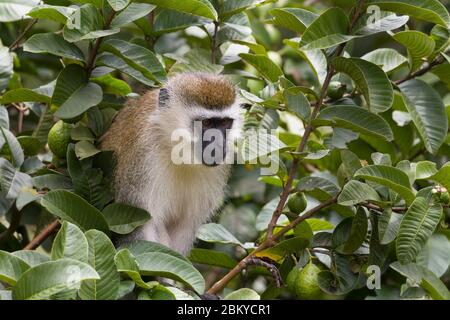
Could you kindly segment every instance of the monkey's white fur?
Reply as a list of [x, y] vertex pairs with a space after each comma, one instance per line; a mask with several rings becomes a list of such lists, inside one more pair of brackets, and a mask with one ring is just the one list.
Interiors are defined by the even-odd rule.
[[[164, 106], [155, 106], [152, 112], [141, 119], [145, 124], [142, 128], [149, 128], [140, 132], [130, 149], [136, 156], [128, 158], [126, 167], [116, 180], [116, 201], [130, 204], [147, 210], [153, 216], [143, 227], [123, 241], [142, 239], [158, 242], [168, 246], [183, 254], [188, 253], [195, 239], [196, 232], [200, 225], [208, 221], [223, 201], [224, 191], [230, 171], [229, 165], [221, 165], [210, 167], [201, 164], [193, 165], [175, 165], [171, 159], [171, 152], [173, 144], [171, 136], [174, 129], [184, 129], [192, 133], [192, 121], [201, 117], [228, 117], [234, 120], [229, 136], [232, 140], [240, 134], [242, 123], [241, 111], [237, 98], [231, 106], [219, 109], [207, 108], [201, 106], [192, 101], [186, 101], [180, 91], [183, 87], [178, 76], [168, 81], [166, 87], [170, 97]], [[128, 146], [121, 146], [126, 150]]]

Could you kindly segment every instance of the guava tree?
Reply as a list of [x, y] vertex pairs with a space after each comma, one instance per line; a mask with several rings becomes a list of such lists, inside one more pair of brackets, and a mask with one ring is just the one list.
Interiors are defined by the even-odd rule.
[[[126, 296], [141, 299], [189, 299], [219, 295], [228, 299], [383, 299], [414, 298], [449, 299], [450, 265], [449, 195], [450, 185], [450, 137], [449, 132], [450, 16], [443, 0], [337, 0], [321, 2], [312, 0], [139, 0], [0, 0], [0, 299], [118, 299]], [[274, 149], [255, 148], [256, 158], [235, 166], [226, 202], [216, 220], [201, 227], [197, 235], [198, 243], [187, 258], [159, 244], [145, 241], [116, 248], [112, 240], [116, 234], [128, 234], [152, 218], [151, 212], [114, 202], [111, 182], [113, 154], [99, 150], [98, 142], [128, 98], [135, 97], [146, 88], [161, 86], [173, 74], [194, 71], [228, 74], [238, 87], [245, 115], [245, 130], [276, 130]], [[262, 174], [269, 150], [277, 169], [272, 175]]]

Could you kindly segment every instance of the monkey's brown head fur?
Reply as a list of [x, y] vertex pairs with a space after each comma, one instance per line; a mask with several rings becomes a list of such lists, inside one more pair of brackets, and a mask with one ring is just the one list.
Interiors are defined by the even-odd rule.
[[222, 109], [230, 106], [236, 101], [236, 91], [234, 85], [227, 79], [225, 77], [212, 74], [202, 73], [187, 73], [174, 76], [169, 80], [168, 87], [170, 91], [178, 95], [178, 97], [186, 101], [195, 103], [207, 109]]

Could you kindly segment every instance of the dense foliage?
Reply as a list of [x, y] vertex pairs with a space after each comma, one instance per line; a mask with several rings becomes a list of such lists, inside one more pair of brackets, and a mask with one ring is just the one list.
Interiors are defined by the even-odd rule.
[[[450, 232], [449, 228], [450, 144], [448, 121], [450, 114], [450, 55], [445, 54], [450, 45], [450, 17], [443, 1], [433, 0], [332, 0], [328, 1], [260, 0], [0, 0], [0, 299], [118, 299], [132, 292], [138, 299], [197, 299], [206, 292], [231, 299], [346, 299], [450, 299]], [[261, 175], [262, 162], [236, 165], [228, 189], [228, 198], [214, 221], [201, 227], [196, 238], [200, 240], [187, 258], [159, 244], [142, 241], [127, 247], [115, 248], [111, 239], [116, 234], [128, 234], [151, 218], [151, 212], [114, 202], [111, 187], [112, 154], [98, 150], [98, 141], [128, 97], [136, 97], [144, 88], [161, 86], [171, 74], [188, 71], [200, 71], [228, 74], [236, 83], [245, 108], [245, 129], [277, 129], [276, 149], [256, 151], [261, 158], [271, 151], [279, 151], [278, 170], [274, 175]]]

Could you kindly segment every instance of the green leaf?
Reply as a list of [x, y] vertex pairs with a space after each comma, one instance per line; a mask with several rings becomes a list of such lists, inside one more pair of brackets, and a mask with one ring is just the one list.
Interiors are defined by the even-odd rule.
[[404, 216], [401, 222], [396, 243], [397, 258], [401, 263], [405, 264], [413, 261], [437, 227], [442, 214], [442, 206], [438, 204], [430, 204], [428, 200], [419, 196], [413, 202]]
[[330, 230], [334, 229], [335, 226], [331, 223], [328, 221], [323, 220], [315, 218], [310, 218], [305, 220], [309, 225], [311, 229], [313, 232], [326, 230]]
[[147, 15], [154, 10], [156, 6], [144, 3], [132, 3], [127, 6], [124, 10], [117, 14], [113, 19], [110, 24], [111, 28], [119, 28], [125, 25], [135, 21]]
[[379, 240], [380, 244], [384, 245], [392, 242], [397, 236], [401, 220], [403, 217], [403, 215], [398, 213], [393, 212], [388, 208], [383, 211], [383, 214], [379, 217], [378, 224], [379, 236]]
[[444, 52], [445, 52], [450, 43], [450, 30], [440, 25], [435, 25], [432, 29], [430, 33], [430, 37], [434, 40], [435, 44], [435, 53]]
[[175, 0], [140, 0], [138, 1], [156, 5], [159, 7], [174, 10], [208, 18], [213, 20], [217, 20], [218, 16], [217, 12], [212, 5], [208, 0], [185, 0], [181, 1]]
[[15, 102], [40, 102], [44, 103], [49, 104], [51, 100], [51, 97], [44, 94], [39, 93], [32, 89], [24, 88], [20, 88], [8, 91], [1, 97], [0, 102], [4, 104], [7, 104]]
[[118, 251], [114, 258], [114, 261], [118, 271], [124, 273], [130, 277], [134, 282], [138, 286], [145, 289], [150, 289], [156, 284], [153, 282], [146, 283], [142, 278], [139, 272], [139, 267], [135, 257], [128, 249], [123, 249]]
[[13, 56], [10, 52], [8, 48], [6, 47], [1, 46], [1, 42], [0, 44], [0, 92], [4, 90], [7, 87], [10, 80], [13, 74]]
[[131, 0], [108, 0], [109, 5], [113, 8], [114, 11], [120, 11], [127, 7], [130, 1]]
[[411, 188], [408, 176], [404, 172], [399, 169], [393, 167], [382, 165], [370, 165], [361, 168], [355, 172], [354, 178], [358, 179], [364, 179], [368, 181], [372, 181], [385, 186], [391, 189], [396, 192], [405, 199], [406, 203], [410, 204], [414, 201], [415, 195]]
[[340, 205], [349, 206], [368, 201], [374, 201], [376, 202], [381, 200], [377, 192], [373, 188], [366, 184], [356, 180], [350, 180], [344, 187], [338, 198], [338, 202]]
[[95, 230], [90, 230], [85, 233], [89, 247], [88, 263], [94, 268], [100, 277], [98, 280], [87, 280], [82, 282], [79, 292], [81, 299], [86, 300], [112, 300], [116, 299], [118, 293], [120, 282], [120, 277], [114, 263], [114, 259], [116, 251], [114, 246], [110, 239], [102, 232]]
[[320, 49], [312, 50], [303, 50], [299, 48], [299, 43], [298, 39], [285, 39], [283, 42], [294, 49], [302, 58], [306, 60], [313, 70], [320, 84], [323, 85], [326, 77], [327, 71], [327, 59], [324, 53]]
[[170, 10], [162, 10], [157, 16], [154, 23], [153, 32], [156, 34], [161, 34], [173, 32], [184, 29], [191, 26], [202, 25], [206, 21], [199, 17], [184, 13], [176, 11]]
[[[116, 56], [141, 75], [150, 80], [162, 83], [166, 81], [166, 74], [164, 68], [154, 54], [149, 50], [141, 46], [117, 39], [109, 39], [103, 43], [102, 50], [105, 51], [110, 52]], [[126, 73], [123, 69], [118, 67], [118, 69]], [[115, 67], [112, 65], [107, 64], [109, 67]], [[104, 62], [104, 57], [100, 60]], [[131, 74], [129, 75], [133, 76], [135, 75]]]
[[77, 141], [91, 141], [91, 142], [95, 141], [95, 138], [93, 134], [90, 129], [82, 125], [79, 125], [79, 126], [72, 128], [71, 133], [70, 131], [71, 137], [71, 139]]
[[159, 276], [168, 278], [183, 282], [184, 283], [193, 289], [198, 293], [203, 294], [205, 287], [205, 282], [200, 272], [189, 263], [182, 259], [177, 258], [171, 255], [159, 252], [151, 252], [135, 256], [140, 269], [140, 273], [144, 275]]
[[91, 142], [87, 141], [80, 141], [75, 144], [75, 153], [77, 157], [81, 160], [92, 157], [93, 156], [101, 152], [101, 151], [94, 146]]
[[360, 248], [364, 241], [366, 237], [368, 229], [368, 221], [365, 209], [359, 208], [355, 216], [348, 218], [344, 219], [341, 223], [338, 224], [333, 233], [332, 237], [332, 241], [333, 245], [339, 253], [350, 254]]
[[311, 192], [314, 197], [320, 200], [324, 200], [335, 195], [339, 193], [340, 188], [337, 184], [333, 179], [326, 175], [321, 176], [320, 174], [318, 175], [305, 176], [298, 181], [297, 187], [298, 191]]
[[441, 234], [434, 234], [427, 242], [423, 248], [416, 257], [417, 264], [421, 265], [427, 268], [431, 271], [438, 277], [442, 277], [450, 266], [450, 255], [447, 253], [450, 252], [450, 241], [445, 235]]
[[99, 279], [99, 276], [95, 270], [85, 263], [75, 260], [65, 258], [55, 261], [46, 262], [30, 269], [22, 275], [13, 288], [12, 293], [13, 299], [18, 300], [37, 300], [48, 299], [53, 295], [65, 290], [79, 287], [81, 281], [89, 279]]
[[32, 186], [32, 180], [30, 176], [17, 170], [4, 158], [0, 158], [0, 189], [2, 197], [6, 199], [15, 199], [23, 188], [30, 187]]
[[81, 66], [74, 64], [70, 64], [59, 73], [52, 99], [52, 105], [59, 107], [55, 113], [56, 116], [63, 119], [71, 119], [83, 113], [90, 108], [102, 102], [103, 94], [100, 86], [87, 80], [87, 75], [85, 70]]
[[30, 267], [33, 267], [43, 263], [46, 262], [50, 261], [50, 258], [46, 255], [42, 253], [36, 251], [28, 250], [20, 250], [18, 251], [12, 252], [12, 255], [21, 259], [27, 263]]
[[9, 22], [21, 20], [25, 18], [27, 13], [34, 7], [40, 3], [40, 0], [2, 0], [0, 3], [0, 22]]
[[46, 19], [54, 21], [62, 24], [66, 24], [67, 20], [70, 19], [76, 10], [76, 9], [70, 7], [41, 4], [33, 9], [26, 14], [29, 16], [38, 19]]
[[338, 57], [333, 60], [332, 63], [337, 72], [342, 72], [350, 76], [355, 83], [357, 87], [362, 93], [366, 101], [369, 111], [376, 113], [383, 112], [389, 109], [393, 102], [394, 96], [392, 86], [387, 76], [380, 67], [370, 62], [357, 58], [350, 58]]
[[102, 212], [102, 213], [109, 225], [111, 231], [120, 234], [126, 234], [130, 233], [138, 227], [146, 223], [150, 218], [150, 214], [146, 210], [121, 203], [114, 203], [107, 206]]
[[356, 36], [347, 35], [350, 23], [346, 13], [341, 8], [330, 8], [323, 13], [310, 24], [304, 32], [300, 42], [301, 49], [305, 50], [318, 49], [324, 49], [344, 43], [354, 38]]
[[19, 258], [8, 252], [2, 251], [0, 249], [0, 280], [10, 285], [14, 286], [23, 273], [30, 268], [30, 265], [26, 263], [23, 259]]
[[444, 141], [448, 130], [448, 122], [445, 110], [445, 107], [438, 93], [430, 86], [426, 83], [417, 79], [413, 79], [399, 85], [407, 109], [423, 141], [428, 152], [435, 154], [438, 150]]
[[320, 113], [318, 117], [314, 122], [319, 125], [325, 125], [336, 126], [349, 129], [355, 132], [389, 141], [393, 141], [393, 133], [388, 123], [380, 116], [357, 106], [333, 106], [323, 109]]
[[63, 29], [63, 35], [64, 39], [70, 42], [77, 42], [82, 40], [95, 39], [118, 33], [121, 29], [115, 29], [103, 30], [103, 19], [98, 9], [94, 5], [87, 3], [89, 4], [82, 5], [73, 15], [79, 17], [79, 22], [75, 20], [75, 25], [71, 25], [67, 24]]
[[100, 77], [92, 78], [91, 81], [98, 84], [102, 87], [103, 92], [109, 94], [113, 94], [119, 96], [126, 96], [132, 92], [132, 90], [128, 83], [122, 80], [118, 79], [114, 77], [110, 74], [105, 75]]
[[365, 35], [365, 36], [377, 33], [398, 29], [407, 23], [410, 18], [406, 15], [402, 16], [398, 16], [389, 12], [381, 12], [381, 14], [374, 14], [373, 11], [371, 16], [370, 14], [370, 20], [367, 16], [367, 19], [359, 19], [357, 25], [353, 29], [355, 34], [361, 35]]
[[283, 75], [283, 71], [268, 57], [266, 55], [258, 54], [248, 54], [242, 53], [238, 55], [245, 61], [257, 69], [258, 71], [263, 77], [271, 82], [275, 82], [278, 81], [278, 78]]
[[178, 252], [173, 250], [168, 247], [156, 242], [154, 242], [143, 240], [138, 240], [131, 243], [126, 243], [119, 248], [127, 248], [133, 256], [137, 256], [145, 253], [154, 252], [160, 252], [171, 255], [178, 258], [186, 261], [186, 262], [190, 261], [187, 258]]
[[199, 248], [193, 248], [190, 252], [189, 257], [188, 257], [191, 262], [196, 263], [208, 265], [221, 267], [231, 269], [235, 267], [237, 263], [237, 261], [229, 256], [229, 255], [223, 252], [218, 251], [214, 250]]
[[424, 61], [422, 60], [429, 57], [434, 51], [435, 47], [435, 43], [433, 39], [429, 36], [421, 32], [417, 31], [404, 31], [393, 35], [393, 38], [408, 49], [409, 60], [411, 72], [415, 71], [421, 67]]
[[155, 86], [155, 82], [145, 76], [139, 71], [128, 65], [125, 61], [118, 57], [112, 54], [106, 52], [99, 55], [96, 61], [96, 65], [107, 66], [113, 68], [126, 74], [145, 84], [149, 86]]
[[444, 5], [438, 0], [369, 0], [365, 3], [368, 5], [377, 5], [380, 9], [408, 15], [415, 18], [436, 23], [448, 28], [450, 27], [450, 17], [448, 12]]
[[295, 86], [284, 90], [283, 94], [288, 111], [293, 113], [302, 119], [309, 119], [311, 111], [311, 106], [308, 100], [304, 94], [299, 90]]
[[188, 52], [182, 57], [176, 57], [177, 62], [171, 67], [169, 75], [171, 76], [178, 73], [191, 72], [204, 72], [216, 74], [220, 74], [224, 67], [220, 65], [210, 63], [211, 58], [209, 51], [202, 49], [193, 49]]
[[332, 271], [321, 271], [319, 274], [318, 283], [321, 289], [325, 292], [329, 294], [336, 295], [343, 295], [349, 292], [354, 289], [358, 282], [358, 278], [352, 271], [350, 263], [345, 256], [341, 255], [335, 255], [333, 261], [333, 266]]
[[90, 203], [99, 209], [103, 209], [104, 206], [112, 200], [112, 195], [101, 169], [97, 168], [86, 168], [80, 160], [76, 156], [73, 144], [68, 146], [67, 157], [67, 163], [68, 171], [72, 179], [75, 192], [80, 195]]
[[[24, 152], [19, 142], [12, 132], [1, 127], [0, 128], [1, 133], [0, 138], [0, 144], [3, 148], [7, 146], [7, 154], [10, 155], [12, 164], [17, 168], [21, 167], [24, 161]], [[5, 149], [2, 150], [5, 151]]]
[[60, 174], [43, 174], [45, 175], [37, 176], [33, 177], [33, 185], [38, 189], [73, 189], [72, 181], [71, 181], [70, 177]]
[[233, 16], [243, 11], [255, 6], [260, 3], [261, 3], [267, 0], [234, 0], [232, 1], [224, 1], [220, 6], [219, 10], [219, 14], [220, 20], [224, 21]]
[[5, 129], [9, 129], [9, 115], [6, 107], [0, 105], [0, 127], [1, 127]]
[[450, 190], [450, 162], [447, 162], [438, 172], [427, 178], [429, 179], [437, 182], [442, 185], [448, 190]]
[[[258, 231], [263, 231], [267, 229], [269, 221], [271, 220], [274, 211], [279, 201], [279, 197], [276, 197], [271, 200], [265, 204], [257, 216], [255, 226]], [[285, 222], [289, 220], [283, 215], [279, 218], [278, 223], [281, 224]]]
[[436, 164], [430, 161], [420, 161], [416, 164], [415, 173], [415, 178], [416, 180], [421, 179], [427, 179], [431, 177], [437, 173], [438, 171], [436, 168]]
[[101, 87], [97, 83], [89, 82], [72, 93], [70, 97], [59, 107], [55, 113], [56, 116], [62, 119], [71, 119], [76, 117], [80, 115], [86, 111], [90, 108], [97, 105], [102, 101], [103, 95]]
[[423, 288], [428, 292], [433, 299], [442, 300], [450, 300], [450, 293], [443, 282], [428, 269], [422, 266], [418, 265], [414, 263], [409, 263], [404, 265], [399, 262], [395, 262], [391, 264], [390, 263], [390, 267], [415, 283], [419, 284]]
[[24, 43], [23, 50], [28, 52], [37, 53], [47, 53], [63, 57], [80, 61], [84, 61], [84, 56], [81, 50], [77, 46], [66, 41], [62, 36], [52, 33], [40, 33], [32, 36]]
[[227, 230], [222, 225], [214, 223], [203, 224], [198, 230], [197, 233], [197, 238], [203, 241], [207, 242], [218, 243], [229, 244], [233, 244], [243, 246], [243, 244], [233, 235]]
[[261, 300], [261, 298], [259, 294], [253, 290], [248, 288], [242, 288], [227, 294], [224, 298], [224, 300]]
[[107, 232], [109, 229], [108, 225], [101, 212], [80, 197], [75, 194], [65, 190], [54, 190], [47, 193], [41, 200], [41, 205], [45, 207], [49, 212], [61, 218], [77, 225], [83, 230], [97, 229], [101, 231]]
[[288, 255], [296, 253], [300, 253], [300, 252], [308, 247], [310, 243], [310, 239], [302, 236], [297, 236], [280, 242], [274, 246], [259, 252], [255, 254], [256, 257], [260, 257], [262, 258], [266, 257], [272, 260], [279, 262]]
[[276, 8], [269, 11], [269, 12], [274, 18], [272, 21], [274, 24], [285, 28], [298, 33], [303, 33], [308, 26], [318, 17], [318, 15], [310, 11], [299, 8]]
[[41, 108], [41, 113], [39, 117], [39, 121], [33, 132], [32, 136], [37, 138], [43, 146], [47, 141], [48, 133], [54, 123], [53, 120], [53, 114], [50, 109], [50, 108], [44, 105]]
[[134, 281], [130, 280], [124, 280], [120, 282], [120, 285], [118, 291], [117, 298], [115, 299], [121, 299], [123, 298], [127, 295], [133, 292], [135, 285]]
[[395, 70], [407, 62], [407, 58], [402, 55], [393, 49], [387, 48], [381, 48], [370, 52], [360, 58], [367, 61], [368, 61], [381, 67], [384, 72], [387, 73], [391, 72]]
[[88, 243], [86, 238], [81, 230], [77, 226], [66, 221], [64, 221], [59, 231], [54, 240], [52, 248], [51, 255], [52, 260], [57, 260], [63, 258], [69, 258], [83, 262], [87, 262], [88, 258]]

